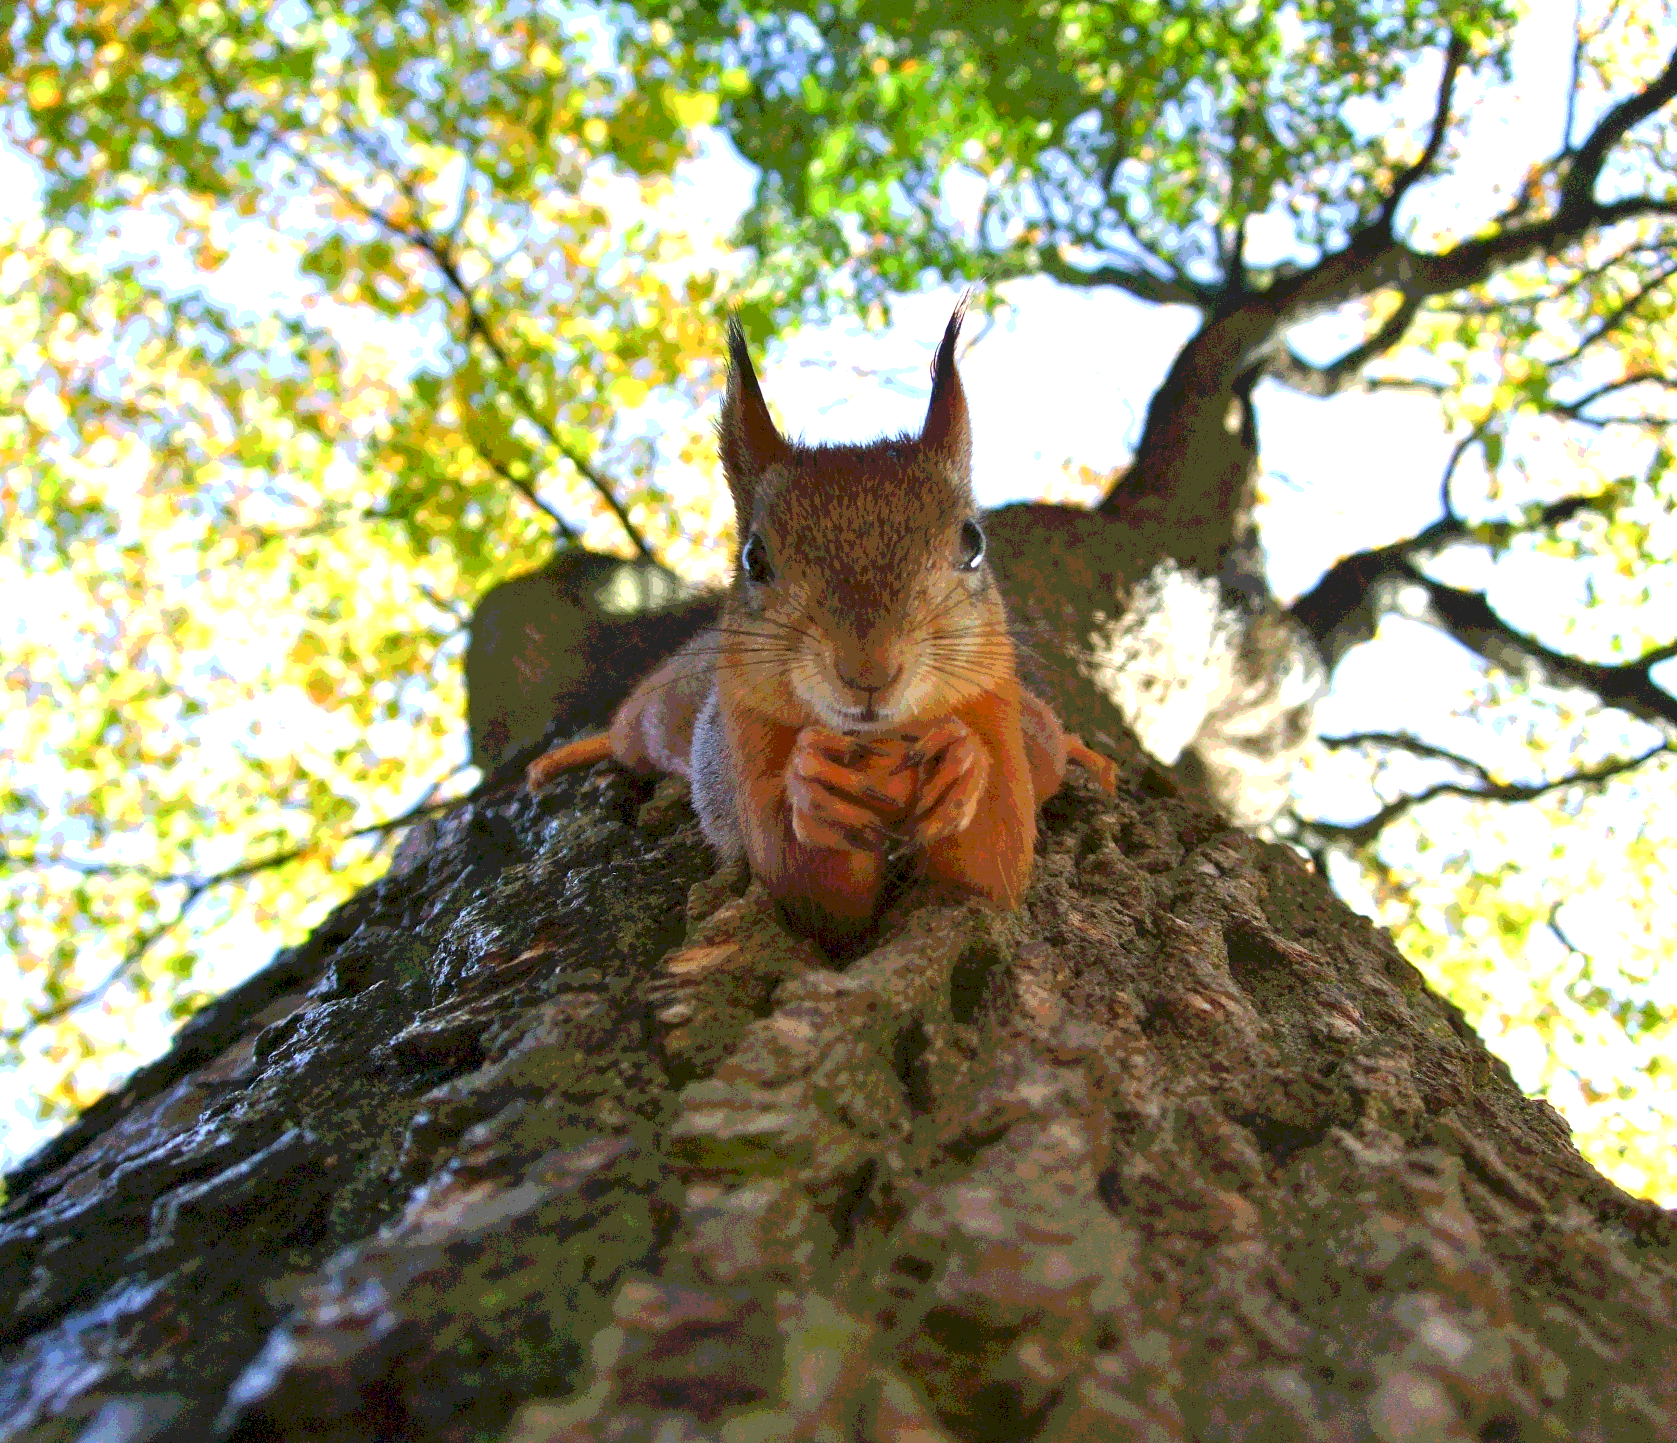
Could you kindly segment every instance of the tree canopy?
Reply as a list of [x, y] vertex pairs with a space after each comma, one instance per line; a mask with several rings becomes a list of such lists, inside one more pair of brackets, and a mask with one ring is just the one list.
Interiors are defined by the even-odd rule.
[[[1479, 3], [845, 3], [795, 8], [654, 3], [613, 10], [432, 3], [309, 7], [65, 4], [13, 17], [3, 117], [41, 197], [14, 212], [3, 241], [0, 575], [28, 600], [7, 653], [6, 946], [20, 970], [2, 1026], [53, 1107], [86, 1100], [136, 1007], [186, 1012], [275, 933], [299, 934], [298, 894], [331, 901], [375, 874], [393, 823], [462, 789], [457, 655], [471, 599], [570, 537], [697, 572], [726, 523], [700, 415], [715, 386], [720, 311], [739, 306], [755, 335], [851, 310], [879, 319], [897, 296], [939, 282], [1047, 279], [1198, 314], [1103, 503], [1188, 496], [1183, 477], [1221, 477], [1227, 534], [1197, 565], [1258, 585], [1275, 481], [1264, 473], [1266, 396], [1396, 389], [1432, 397], [1455, 445], [1433, 525], [1352, 557], [1323, 556], [1323, 579], [1290, 605], [1332, 662], [1404, 619], [1453, 638], [1482, 662], [1473, 687], [1436, 733], [1330, 736], [1303, 779], [1289, 834], [1386, 921], [1492, 1035], [1537, 1037], [1597, 1161], [1647, 1189], [1677, 1186], [1648, 1138], [1677, 1115], [1660, 1061], [1677, 1033], [1677, 1005], [1657, 977], [1674, 837], [1655, 800], [1669, 784], [1677, 705], [1656, 668], [1674, 655], [1671, 305], [1677, 262], [1676, 68], [1668, 6], [1584, 5], [1550, 104], [1555, 132], [1498, 136], [1489, 124], [1517, 79], [1517, 6]], [[721, 132], [757, 172], [734, 254], [715, 244], [680, 187], [697, 138]], [[1564, 899], [1598, 892], [1619, 909], [1610, 928], [1574, 937]], [[1499, 609], [1498, 575], [1541, 574], [1541, 606]], [[1646, 1121], [1624, 1118], [1633, 1071]]]
[[19, 12], [10, 23], [5, 122], [42, 190], [6, 227], [0, 475], [7, 593], [25, 597], [8, 650], [6, 749], [17, 761], [3, 793], [7, 948], [21, 976], [8, 991], [4, 1041], [45, 1065], [37, 1085], [58, 1108], [95, 1096], [107, 1073], [93, 1063], [122, 1039], [135, 1008], [191, 1011], [214, 983], [213, 961], [247, 972], [275, 931], [292, 937], [335, 898], [374, 876], [392, 822], [451, 789], [462, 764], [458, 654], [472, 600], [484, 585], [541, 560], [556, 537], [639, 547], [679, 564], [709, 513], [668, 508], [635, 408], [680, 386], [671, 431], [710, 384], [716, 350], [716, 263], [660, 219], [671, 167], [708, 102], [614, 72], [597, 19], [553, 20], [517, 6], [346, 6], [277, 19], [269, 6], [87, 6]]
[[[1048, 279], [1195, 311], [1199, 322], [1149, 406], [1130, 464], [1101, 505], [1149, 497], [1205, 505], [1205, 476], [1224, 474], [1229, 523], [1220, 552], [1196, 563], [1251, 576], [1250, 549], [1264, 542], [1264, 398], [1400, 391], [1431, 397], [1454, 444], [1445, 473], [1414, 477], [1439, 499], [1434, 523], [1360, 555], [1320, 557], [1325, 574], [1290, 607], [1334, 663], [1360, 643], [1416, 622], [1474, 654], [1474, 681], [1424, 735], [1372, 729], [1324, 739], [1285, 831], [1391, 925], [1491, 1034], [1548, 1048], [1543, 1081], [1569, 1096], [1573, 1123], [1645, 1184], [1670, 1189], [1669, 1168], [1634, 1138], [1642, 1124], [1667, 1132], [1673, 1116], [1668, 1062], [1677, 998], [1658, 978], [1674, 836], [1661, 815], [1677, 724], [1668, 666], [1677, 651], [1670, 433], [1676, 387], [1670, 325], [1677, 260], [1677, 55], [1668, 5], [1591, 5], [1518, 48], [1520, 7], [1501, 5], [849, 4], [807, 6], [643, 4], [645, 63], [710, 74], [723, 125], [762, 176], [740, 234], [762, 260], [763, 283], [805, 310], [869, 309], [933, 280]], [[1519, 130], [1498, 124], [1514, 96], [1550, 84]], [[1257, 425], [1248, 439], [1227, 420], [1256, 397]], [[1123, 341], [1082, 334], [1087, 352]]]

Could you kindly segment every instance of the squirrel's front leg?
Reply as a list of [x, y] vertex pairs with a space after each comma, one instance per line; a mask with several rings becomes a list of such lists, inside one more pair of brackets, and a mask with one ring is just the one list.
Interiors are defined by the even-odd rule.
[[1063, 782], [1068, 762], [1074, 762], [1090, 773], [1097, 786], [1110, 796], [1115, 793], [1117, 770], [1116, 763], [1087, 746], [1078, 735], [1066, 732], [1060, 719], [1047, 702], [1028, 691], [1020, 689], [1020, 713], [1025, 751], [1031, 772], [1035, 797], [1038, 804], [1056, 794]]
[[974, 698], [925, 733], [920, 746], [922, 772], [918, 807], [910, 826], [915, 839], [927, 847], [922, 871], [928, 877], [958, 885], [1009, 908], [1019, 905], [1034, 863], [1036, 788], [1021, 726], [1019, 689], [1012, 684]]
[[[872, 922], [888, 872], [889, 833], [877, 826], [879, 814], [846, 793], [853, 775], [827, 755], [833, 741], [849, 742], [817, 729], [778, 724], [751, 713], [714, 708], [696, 730], [693, 763], [696, 800], [701, 800], [701, 817], [714, 843], [724, 847], [723, 830], [705, 813], [728, 810], [733, 842], [745, 852], [752, 871], [800, 929], [825, 940], [841, 941]], [[716, 796], [715, 782], [736, 786], [731, 797]]]
[[691, 778], [690, 760], [697, 717], [713, 690], [712, 662], [717, 643], [716, 633], [708, 629], [697, 634], [642, 679], [614, 713], [609, 731], [584, 737], [544, 753], [526, 767], [526, 788], [540, 793], [562, 772], [612, 757], [633, 772], [659, 772]]

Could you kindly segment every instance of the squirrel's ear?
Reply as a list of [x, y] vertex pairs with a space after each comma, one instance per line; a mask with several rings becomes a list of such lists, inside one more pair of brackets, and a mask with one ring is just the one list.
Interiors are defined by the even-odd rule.
[[775, 426], [769, 412], [752, 365], [745, 338], [737, 318], [730, 318], [728, 327], [729, 367], [726, 393], [718, 426], [720, 453], [724, 471], [742, 526], [751, 521], [752, 502], [759, 479], [768, 467], [786, 458], [789, 448]]
[[968, 291], [962, 295], [952, 315], [932, 364], [933, 387], [921, 436], [921, 444], [937, 453], [951, 465], [963, 480], [970, 477], [971, 441], [967, 406], [955, 362], [956, 346], [970, 295]]

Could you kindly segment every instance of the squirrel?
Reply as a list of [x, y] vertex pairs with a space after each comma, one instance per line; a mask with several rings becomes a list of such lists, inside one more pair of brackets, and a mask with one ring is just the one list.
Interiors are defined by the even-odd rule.
[[1110, 793], [1116, 767], [1066, 731], [1052, 708], [1020, 684], [1006, 609], [987, 558], [987, 543], [970, 482], [970, 418], [954, 360], [965, 300], [949, 321], [932, 364], [932, 393], [921, 432], [867, 443], [811, 446], [787, 442], [773, 425], [737, 321], [729, 324], [730, 366], [718, 435], [741, 543], [719, 620], [665, 659], [617, 709], [608, 732], [560, 747], [530, 763], [526, 785], [538, 791], [560, 771], [611, 756], [632, 769], [686, 776], [705, 835], [723, 857], [741, 856], [795, 925], [819, 938], [842, 940], [872, 923], [899, 855], [911, 853], [920, 873], [1011, 909], [1019, 904], [1033, 868], [1037, 805], [1061, 787], [1068, 761], [1077, 761]]

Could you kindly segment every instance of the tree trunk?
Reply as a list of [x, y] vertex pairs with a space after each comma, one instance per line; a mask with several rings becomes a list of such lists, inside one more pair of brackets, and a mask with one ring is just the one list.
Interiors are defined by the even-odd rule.
[[313, 938], [188, 1024], [174, 1048], [15, 1174], [0, 1233], [0, 1439], [521, 1440], [965, 1439], [1653, 1440], [1677, 1436], [1677, 1227], [1672, 1216], [1620, 1192], [1581, 1161], [1554, 1111], [1522, 1095], [1449, 1004], [1292, 854], [1232, 829], [1131, 747], [1112, 802], [1077, 783], [1047, 806], [1035, 883], [1016, 916], [909, 888], [859, 955], [836, 961], [786, 933], [757, 887], [713, 864], [678, 785], [649, 788], [605, 767], [542, 796], [487, 794], [409, 835], [390, 876], [341, 907]]

